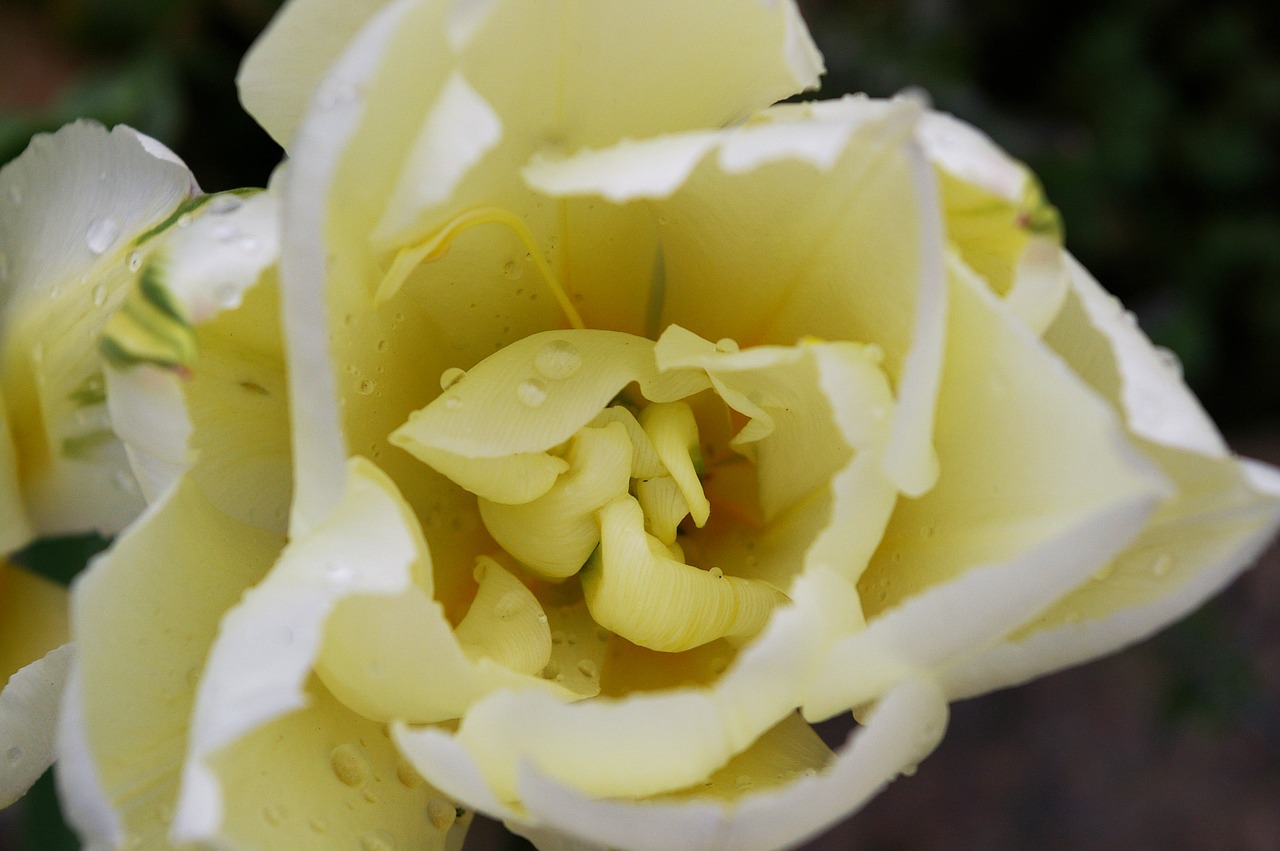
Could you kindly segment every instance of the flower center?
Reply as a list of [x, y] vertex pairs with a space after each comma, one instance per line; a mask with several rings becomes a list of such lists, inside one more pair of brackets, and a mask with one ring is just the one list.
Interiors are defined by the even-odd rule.
[[503, 349], [466, 373], [451, 369], [442, 378], [444, 393], [394, 435], [393, 440], [477, 496], [480, 516], [495, 542], [534, 577], [557, 584], [576, 576], [594, 621], [639, 646], [676, 653], [722, 638], [747, 638], [760, 631], [786, 595], [762, 580], [737, 576], [718, 565], [689, 565], [679, 539], [687, 528], [701, 529], [709, 520], [712, 506], [704, 491], [700, 428], [691, 401], [728, 419], [725, 403], [706, 404], [712, 384], [706, 373], [692, 369], [658, 370], [653, 341], [617, 332], [574, 330], [538, 334]]

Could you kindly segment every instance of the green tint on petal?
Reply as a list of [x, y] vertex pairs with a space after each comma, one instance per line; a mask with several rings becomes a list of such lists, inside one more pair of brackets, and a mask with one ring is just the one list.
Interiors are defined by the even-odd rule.
[[115, 812], [125, 835], [142, 845], [164, 848], [188, 741], [197, 687], [222, 616], [268, 568], [284, 542], [277, 536], [236, 522], [217, 512], [190, 482], [184, 480], [78, 578], [72, 589], [72, 635], [77, 645], [77, 710], [63, 724], [76, 732], [62, 737], [60, 763], [66, 767], [59, 777], [70, 813], [88, 844], [104, 840], [93, 824], [76, 817], [106, 804]]
[[163, 273], [154, 262], [144, 269], [138, 279], [136, 288], [131, 290], [120, 308], [105, 325], [100, 343], [101, 353], [108, 363], [117, 369], [142, 364], [149, 364], [177, 370], [188, 370], [195, 361], [198, 353], [197, 339], [184, 310], [172, 297], [163, 281]]
[[602, 506], [627, 492], [630, 477], [632, 448], [624, 426], [615, 422], [600, 428], [584, 428], [572, 438], [566, 457], [569, 468], [546, 493], [533, 500], [514, 505], [479, 499], [480, 513], [486, 528], [500, 546], [539, 576], [550, 579], [562, 579], [577, 572], [600, 542], [600, 531], [595, 512]]
[[788, 601], [785, 595], [762, 582], [726, 575], [718, 568], [704, 571], [671, 559], [660, 541], [644, 532], [642, 508], [632, 497], [622, 497], [600, 510], [601, 548], [581, 573], [585, 597], [594, 619], [604, 627], [643, 647], [675, 653], [727, 636], [750, 637], [762, 629], [775, 607]]
[[147, 252], [133, 249], [132, 239], [173, 212], [196, 188], [188, 171], [162, 146], [121, 125], [112, 131], [81, 121], [52, 134], [37, 136], [24, 154], [0, 171], [0, 283], [4, 292], [2, 376], [9, 428], [15, 450], [23, 498], [36, 533], [61, 534], [95, 529], [109, 534], [122, 528], [143, 506], [123, 449], [112, 436], [100, 390], [103, 365], [96, 347], [101, 326], [124, 298]]

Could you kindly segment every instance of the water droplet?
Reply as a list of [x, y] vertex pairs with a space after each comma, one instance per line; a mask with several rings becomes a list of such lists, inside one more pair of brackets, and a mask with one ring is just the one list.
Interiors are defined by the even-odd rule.
[[407, 788], [415, 788], [423, 783], [422, 779], [410, 762], [402, 758], [397, 762], [396, 771], [396, 776], [400, 783]]
[[22, 748], [15, 746], [10, 748], [6, 751], [5, 758], [9, 765], [13, 766], [18, 764], [23, 758], [25, 754]]
[[389, 343], [385, 338], [383, 339], [379, 339], [376, 345], [376, 349], [380, 352], [384, 352], [388, 349]]
[[21, 206], [23, 199], [23, 193], [21, 188], [16, 183], [9, 186], [9, 196], [11, 203], [15, 206]]
[[739, 775], [736, 779], [735, 784], [737, 788], [743, 790], [751, 788], [753, 785], [753, 781], [751, 777], [745, 774], [743, 775]]
[[179, 228], [185, 228], [189, 227], [192, 221], [192, 217], [190, 213], [183, 213], [178, 218], [176, 223]]
[[1162, 577], [1168, 574], [1174, 565], [1174, 557], [1166, 553], [1158, 556], [1154, 561], [1151, 568], [1151, 572], [1157, 577]]
[[228, 243], [244, 234], [241, 230], [233, 224], [223, 223], [213, 229], [212, 234], [215, 240], [221, 243]]
[[734, 340], [730, 338], [722, 338], [716, 341], [715, 346], [716, 351], [722, 353], [734, 353], [740, 350], [739, 344]]
[[369, 803], [374, 804], [378, 803], [379, 799], [377, 795], [371, 790], [367, 790], [362, 794], [365, 801]]
[[883, 362], [884, 352], [880, 346], [875, 344], [868, 344], [863, 351], [863, 355], [866, 361], [873, 365], [879, 365]]
[[279, 826], [283, 821], [286, 815], [286, 811], [280, 806], [271, 805], [264, 808], [263, 812], [263, 816], [267, 823], [273, 826]]
[[338, 585], [345, 585], [351, 582], [354, 577], [354, 571], [350, 566], [339, 563], [328, 563], [325, 568], [325, 573], [331, 582]]
[[521, 278], [523, 274], [523, 269], [521, 265], [514, 261], [509, 261], [503, 265], [503, 276], [510, 280], [517, 280]]
[[577, 664], [577, 670], [584, 676], [592, 679], [596, 678], [598, 672], [595, 663], [589, 659], [582, 659]]
[[527, 379], [518, 386], [516, 391], [517, 399], [524, 405], [531, 408], [535, 408], [541, 405], [546, 401], [547, 393], [545, 385], [539, 379]]
[[553, 661], [549, 661], [539, 675], [545, 679], [552, 679], [556, 677], [561, 673], [558, 665]]
[[723, 578], [723, 570], [718, 567], [712, 567], [708, 572], [712, 578], [718, 579]]
[[548, 619], [546, 614], [542, 612], [539, 612], [537, 619], [539, 623], [547, 623]]
[[433, 797], [427, 801], [426, 810], [428, 820], [437, 830], [444, 831], [450, 829], [457, 817], [457, 811], [453, 804], [443, 798]]
[[440, 384], [442, 391], [447, 390], [467, 375], [465, 370], [457, 367], [452, 367], [443, 371], [440, 377]]
[[918, 765], [910, 765], [903, 768], [900, 775], [907, 777], [911, 777], [915, 775], [918, 769]]
[[535, 357], [535, 367], [540, 373], [553, 380], [560, 380], [568, 378], [577, 372], [582, 364], [582, 358], [575, 346], [565, 340], [554, 340], [543, 346], [537, 353]]
[[363, 395], [370, 395], [375, 391], [377, 386], [376, 381], [369, 379], [363, 379], [358, 386], [358, 391]]
[[85, 236], [86, 244], [89, 250], [96, 255], [100, 255], [114, 244], [119, 235], [119, 226], [114, 219], [107, 217], [95, 217], [88, 225]]
[[509, 591], [502, 595], [495, 605], [494, 611], [496, 616], [501, 620], [507, 620], [516, 615], [523, 607], [523, 598], [517, 591]]
[[232, 309], [238, 306], [241, 302], [242, 293], [238, 287], [233, 283], [224, 283], [216, 288], [213, 294], [214, 301], [220, 307], [224, 309]]
[[565, 635], [562, 631], [556, 630], [551, 633], [551, 640], [553, 644], [563, 644], [565, 641]]
[[312, 831], [318, 834], [323, 834], [327, 832], [328, 828], [328, 823], [324, 819], [318, 818], [312, 818], [308, 824]]
[[660, 226], [665, 226], [669, 224], [669, 219], [665, 216], [659, 216], [657, 221]]
[[931, 525], [927, 525], [921, 528], [920, 533], [923, 538], [928, 539], [933, 538], [936, 533], [936, 527]]
[[94, 306], [100, 307], [105, 303], [106, 297], [106, 289], [104, 284], [100, 283], [92, 289], [92, 299]]
[[385, 830], [378, 829], [365, 834], [361, 839], [361, 851], [395, 851], [399, 847], [395, 839]]
[[722, 657], [716, 657], [711, 660], [710, 668], [713, 674], [718, 675], [723, 673], [727, 669], [728, 663], [726, 659]]
[[209, 213], [216, 215], [223, 215], [234, 211], [240, 208], [243, 203], [239, 197], [229, 194], [216, 196], [207, 203], [207, 209]]

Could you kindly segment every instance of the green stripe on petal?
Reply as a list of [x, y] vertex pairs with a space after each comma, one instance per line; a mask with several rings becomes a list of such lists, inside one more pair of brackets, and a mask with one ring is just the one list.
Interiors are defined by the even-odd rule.
[[157, 264], [153, 261], [141, 274], [136, 289], [130, 292], [121, 308], [105, 325], [99, 350], [111, 365], [120, 368], [146, 363], [169, 368], [190, 369], [198, 355], [198, 344], [195, 332], [181, 307], [167, 290]]

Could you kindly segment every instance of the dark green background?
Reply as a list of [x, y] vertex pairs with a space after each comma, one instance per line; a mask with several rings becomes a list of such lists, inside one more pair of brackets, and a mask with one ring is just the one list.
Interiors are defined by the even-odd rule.
[[[1129, 0], [1105, 3], [1001, 0], [913, 0], [909, 2], [801, 0], [829, 68], [824, 97], [855, 90], [886, 96], [908, 87], [922, 87], [939, 107], [974, 122], [1038, 172], [1065, 221], [1068, 247], [1135, 312], [1152, 337], [1181, 356], [1188, 380], [1239, 449], [1277, 461], [1280, 449], [1280, 22], [1264, 1]], [[913, 780], [899, 781], [850, 824], [814, 844], [822, 848], [909, 849], [1280, 848], [1280, 567], [1274, 553], [1221, 599], [1159, 639], [1099, 664], [956, 707], [949, 739]], [[30, 135], [81, 116], [131, 124], [174, 147], [208, 191], [263, 184], [281, 153], [237, 107], [232, 77], [240, 57], [275, 9], [274, 0], [0, 0], [0, 163], [20, 153]], [[0, 848], [56, 849], [75, 845], [58, 827], [48, 777], [20, 807], [0, 818]], [[66, 550], [37, 552], [31, 557], [65, 573], [84, 555], [83, 543]], [[481, 827], [477, 847], [495, 847], [508, 841]]]

